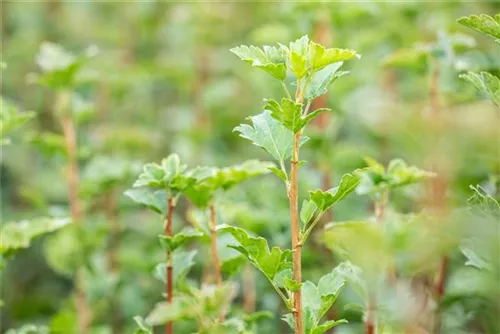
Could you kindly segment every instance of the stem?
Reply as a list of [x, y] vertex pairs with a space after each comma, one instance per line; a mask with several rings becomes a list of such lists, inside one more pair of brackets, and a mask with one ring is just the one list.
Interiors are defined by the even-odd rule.
[[[299, 132], [294, 135], [294, 145], [293, 154], [291, 162], [291, 179], [289, 192], [288, 196], [289, 198], [291, 222], [291, 231], [293, 255], [293, 278], [299, 285], [302, 281], [301, 272], [301, 249], [302, 245], [300, 241], [299, 215], [298, 206], [298, 173], [299, 151], [301, 132]], [[294, 311], [293, 311], [295, 326], [295, 334], [303, 334], [302, 317], [302, 298], [301, 289], [298, 289], [294, 294]]]
[[[211, 246], [212, 256], [214, 267], [216, 282], [218, 286], [222, 286], [223, 280], [221, 268], [221, 264], [218, 252], [217, 244], [216, 225], [217, 225], [216, 218], [216, 211], [214, 203], [212, 202], [209, 207], [210, 213], [210, 224], [211, 242]], [[224, 321], [224, 315], [221, 313], [219, 316], [220, 323]]]
[[[120, 239], [120, 229], [117, 205], [116, 193], [111, 190], [106, 195], [106, 201], [105, 208], [110, 231], [108, 245], [107, 259], [108, 261], [108, 268], [110, 275], [117, 277], [119, 272], [118, 251]], [[111, 320], [111, 329], [113, 334], [119, 334], [123, 332], [123, 318], [118, 297], [115, 289], [115, 294], [112, 295], [110, 299], [110, 306], [112, 311]]]
[[253, 269], [250, 264], [246, 264], [244, 268], [243, 277], [243, 308], [246, 313], [251, 313], [255, 311], [256, 301], [256, 293], [255, 278], [255, 274]]
[[[74, 125], [70, 114], [71, 92], [63, 91], [58, 93], [55, 106], [60, 118], [61, 125], [63, 132], [68, 161], [67, 186], [68, 184], [68, 199], [70, 207], [72, 221], [77, 224], [83, 224], [81, 206], [79, 199], [79, 171], [77, 157], [77, 143]], [[84, 291], [83, 282], [83, 266], [75, 272], [76, 307], [78, 327], [81, 334], [88, 333], [91, 320], [91, 311]]]
[[[167, 251], [166, 256], [166, 266], [167, 274], [166, 287], [167, 303], [172, 303], [173, 297], [173, 265], [172, 252]], [[173, 197], [171, 193], [169, 193], [167, 204], [167, 213], [165, 225], [165, 236], [170, 237], [172, 236], [172, 229], [173, 213], [175, 206], [175, 202]], [[166, 323], [166, 334], [173, 334], [173, 324], [171, 321]]]
[[436, 305], [437, 303], [436, 312], [434, 326], [434, 333], [439, 334], [441, 331], [441, 321], [442, 323], [441, 314], [441, 301], [443, 296], [444, 296], [446, 284], [446, 279], [449, 262], [449, 256], [444, 256], [441, 260], [440, 264], [438, 277], [436, 285]]
[[374, 308], [373, 300], [371, 298], [368, 303], [367, 314], [365, 322], [365, 333], [368, 334], [375, 334], [375, 322], [373, 318]]

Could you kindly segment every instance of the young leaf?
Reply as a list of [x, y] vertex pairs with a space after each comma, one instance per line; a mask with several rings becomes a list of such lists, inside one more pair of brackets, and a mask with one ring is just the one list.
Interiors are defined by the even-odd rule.
[[312, 201], [308, 200], [304, 200], [301, 207], [300, 216], [301, 221], [304, 225], [304, 226], [308, 224], [308, 223], [313, 217], [316, 212], [317, 208], [317, 205]]
[[468, 72], [459, 76], [459, 77], [468, 81], [474, 85], [476, 89], [489, 98], [496, 106], [500, 107], [500, 79], [497, 77], [487, 72], [482, 71], [481, 73]]
[[277, 273], [282, 270], [290, 267], [291, 263], [287, 260], [291, 253], [288, 249], [282, 251], [279, 247], [275, 246], [270, 250], [268, 246], [267, 240], [261, 237], [252, 237], [243, 229], [237, 227], [226, 225], [219, 225], [217, 228], [218, 231], [231, 233], [237, 242], [237, 244], [228, 246], [240, 252], [244, 256], [271, 281], [272, 281]]
[[[291, 157], [293, 145], [293, 132], [288, 129], [278, 121], [272, 117], [270, 111], [265, 110], [265, 111], [258, 115], [248, 118], [252, 121], [253, 125], [243, 124], [233, 130], [239, 132], [241, 137], [250, 140], [253, 144], [262, 148], [268, 152], [276, 161], [283, 161]], [[309, 139], [306, 137], [302, 137], [301, 144], [302, 145]]]
[[278, 167], [269, 167], [269, 170], [279, 177], [279, 178], [285, 182], [287, 181], [288, 177], [286, 173], [281, 169], [276, 168]]
[[465, 26], [498, 40], [500, 39], [500, 14], [497, 14], [493, 17], [486, 14], [482, 14], [478, 15], [472, 15], [463, 17], [457, 20], [459, 23]]
[[[178, 283], [180, 279], [184, 277], [195, 263], [194, 258], [197, 253], [197, 250], [186, 251], [182, 250], [176, 250], [173, 254], [173, 260], [172, 258], [173, 266], [173, 276], [174, 282]], [[154, 275], [157, 279], [165, 283], [166, 281], [166, 264], [163, 262], [158, 264], [155, 268]]]
[[186, 165], [180, 165], [180, 161], [177, 154], [172, 154], [162, 160], [160, 165], [153, 163], [145, 164], [142, 172], [133, 186], [134, 188], [141, 187], [146, 187], [158, 189], [169, 189], [175, 191], [181, 191], [190, 184], [189, 179], [182, 175], [186, 168]]
[[134, 334], [153, 334], [153, 327], [148, 323], [147, 323], [145, 319], [140, 316], [134, 316], [133, 319], [138, 327], [134, 332]]
[[306, 88], [304, 96], [305, 100], [311, 100], [322, 95], [326, 93], [328, 86], [332, 83], [338, 78], [348, 73], [344, 71], [337, 71], [342, 66], [343, 62], [338, 62], [326, 66], [322, 69], [318, 71], [313, 74], [309, 83]]
[[10, 140], [6, 136], [36, 116], [35, 112], [29, 111], [20, 112], [14, 104], [8, 102], [0, 97], [0, 146], [3, 145], [9, 144]]
[[192, 228], [184, 228], [182, 231], [172, 236], [158, 235], [159, 241], [163, 248], [169, 252], [174, 252], [178, 248], [185, 245], [188, 242], [194, 239], [197, 239], [204, 236], [204, 233], [201, 232]]
[[309, 57], [311, 66], [314, 71], [318, 71], [322, 69], [331, 64], [341, 62], [355, 58], [361, 58], [354, 50], [333, 48], [325, 49], [325, 47], [319, 44], [315, 43], [311, 41], [309, 45]]
[[310, 334], [320, 334], [324, 333], [328, 330], [341, 324], [347, 323], [349, 322], [345, 319], [339, 319], [341, 320], [333, 321], [335, 320], [330, 320], [326, 321], [320, 325], [313, 328]]
[[167, 212], [167, 192], [164, 190], [155, 190], [144, 187], [140, 188], [135, 188], [127, 190], [124, 194], [135, 202], [141, 204], [154, 211], [164, 216]]
[[274, 100], [266, 100], [266, 104], [263, 110], [267, 110], [271, 112], [271, 117], [277, 120], [294, 133], [298, 132], [303, 128], [302, 111], [302, 103], [297, 103], [287, 98], [283, 98], [280, 104]]
[[286, 64], [286, 58], [282, 49], [276, 47], [264, 46], [263, 50], [254, 46], [246, 46], [243, 45], [229, 50], [244, 61], [249, 63], [253, 66], [262, 69], [275, 78], [282, 81], [286, 78], [287, 71]]
[[7, 256], [29, 247], [33, 239], [48, 233], [55, 231], [64, 227], [71, 223], [71, 220], [66, 218], [38, 218], [31, 220], [26, 220], [18, 222], [13, 222], [2, 224], [0, 231], [0, 255]]
[[319, 210], [324, 211], [328, 210], [331, 206], [340, 201], [355, 190], [360, 180], [358, 174], [354, 173], [355, 174], [346, 174], [342, 176], [340, 183], [338, 186], [327, 191], [319, 190], [309, 192], [310, 194], [311, 201], [315, 203]]

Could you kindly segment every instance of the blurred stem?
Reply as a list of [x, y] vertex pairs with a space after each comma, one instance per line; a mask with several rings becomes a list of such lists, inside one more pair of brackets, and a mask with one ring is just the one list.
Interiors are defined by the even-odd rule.
[[[106, 201], [105, 205], [106, 215], [110, 231], [108, 245], [108, 251], [107, 255], [108, 259], [108, 268], [110, 275], [116, 278], [118, 277], [119, 271], [118, 253], [120, 240], [120, 236], [119, 213], [117, 205], [117, 198], [115, 190], [110, 190], [106, 195]], [[116, 288], [110, 300], [111, 312], [111, 328], [113, 334], [119, 334], [123, 332], [123, 321], [122, 314]]]
[[[167, 274], [166, 287], [167, 303], [172, 303], [173, 297], [173, 267], [172, 252], [168, 251], [166, 253], [166, 266]], [[165, 225], [165, 236], [170, 237], [172, 236], [172, 232], [173, 212], [175, 208], [175, 202], [172, 194], [169, 192], [168, 196], [167, 205], [167, 213]], [[173, 324], [171, 321], [166, 323], [166, 334], [173, 334]]]
[[[67, 155], [67, 173], [68, 199], [70, 206], [71, 216], [73, 223], [83, 225], [81, 206], [79, 196], [79, 172], [77, 152], [77, 142], [75, 129], [71, 114], [71, 92], [65, 90], [57, 93], [55, 107], [62, 128]], [[84, 276], [84, 268], [80, 267], [75, 274], [76, 307], [79, 332], [82, 334], [88, 333], [91, 320], [91, 310], [88, 304], [83, 285]]]
[[255, 274], [254, 270], [250, 264], [246, 264], [244, 268], [243, 275], [243, 282], [244, 286], [243, 293], [243, 308], [246, 313], [251, 313], [255, 311], [256, 303], [256, 293], [255, 278]]
[[[290, 187], [288, 193], [291, 222], [291, 232], [293, 256], [293, 278], [298, 284], [302, 284], [301, 260], [302, 244], [300, 241], [300, 231], [299, 220], [298, 201], [299, 151], [300, 147], [301, 131], [299, 131], [294, 136], [293, 152], [290, 164], [291, 164], [291, 173]], [[302, 309], [302, 298], [301, 289], [297, 289], [294, 293], [293, 301], [294, 303], [294, 308], [293, 312], [295, 327], [295, 334], [303, 334]], [[300, 89], [300, 79], [297, 83], [296, 99], [296, 103], [303, 103], [303, 98]]]
[[[217, 243], [217, 238], [216, 229], [217, 221], [215, 205], [212, 201], [209, 206], [210, 216], [210, 224], [211, 242], [211, 246], [212, 256], [214, 267], [216, 282], [218, 286], [221, 286], [223, 282], [221, 264], [218, 252]], [[224, 315], [221, 313], [219, 316], [220, 323], [224, 321]]]

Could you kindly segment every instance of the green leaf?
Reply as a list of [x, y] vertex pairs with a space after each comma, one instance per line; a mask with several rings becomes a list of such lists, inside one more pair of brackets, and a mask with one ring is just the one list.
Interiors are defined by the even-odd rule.
[[343, 71], [337, 71], [342, 66], [343, 62], [338, 62], [329, 65], [318, 71], [313, 73], [310, 81], [306, 88], [304, 96], [305, 100], [311, 100], [320, 96], [326, 93], [328, 86], [332, 83], [338, 78], [348, 73], [349, 72]]
[[[197, 255], [197, 250], [186, 251], [177, 249], [173, 254], [173, 260], [172, 258], [173, 268], [173, 279], [175, 284], [178, 284], [180, 279], [184, 278], [195, 263], [193, 258]], [[160, 263], [155, 267], [154, 276], [159, 280], [165, 283], [166, 281], [166, 263]]]
[[469, 72], [460, 75], [459, 77], [468, 81], [474, 85], [480, 92], [488, 97], [496, 106], [500, 107], [500, 79], [492, 74], [483, 71], [479, 73]]
[[314, 72], [322, 69], [331, 64], [341, 62], [355, 58], [361, 58], [354, 50], [333, 48], [325, 49], [325, 47], [319, 44], [315, 43], [311, 41], [309, 44], [309, 57], [311, 66]]
[[235, 256], [237, 257], [233, 257], [223, 260], [222, 259], [222, 264], [221, 268], [223, 272], [227, 274], [229, 276], [233, 276], [239, 273], [242, 267], [245, 262], [245, 258], [242, 256]]
[[192, 228], [184, 228], [182, 231], [172, 236], [158, 235], [159, 241], [163, 248], [169, 252], [173, 252], [178, 248], [185, 245], [186, 243], [204, 236], [202, 232]]
[[2, 98], [0, 98], [0, 146], [7, 144], [11, 141], [7, 137], [10, 133], [22, 126], [30, 120], [34, 118], [37, 115], [31, 111], [25, 111], [21, 112], [14, 104], [10, 103]]
[[185, 191], [185, 195], [198, 207], [206, 207], [213, 198], [215, 192], [220, 189], [227, 190], [251, 178], [269, 173], [274, 164], [270, 162], [264, 162], [257, 160], [249, 160], [241, 164], [223, 168], [207, 167], [199, 168], [192, 173], [194, 174], [187, 174], [196, 179]]
[[465, 263], [466, 266], [471, 266], [482, 270], [484, 269], [491, 270], [491, 266], [475, 252], [472, 249], [464, 247], [462, 249], [461, 247], [462, 254], [468, 259]]
[[279, 169], [276, 167], [269, 167], [269, 170], [279, 177], [279, 178], [285, 182], [287, 181], [288, 177], [286, 173], [281, 169]]
[[190, 319], [194, 317], [193, 310], [194, 305], [192, 300], [186, 297], [182, 296], [176, 296], [171, 303], [163, 302], [156, 304], [153, 309], [146, 318], [145, 321], [153, 326], [162, 325], [170, 321], [176, 321], [186, 319]]
[[289, 249], [281, 250], [279, 247], [275, 246], [270, 250], [268, 246], [267, 240], [261, 237], [252, 237], [243, 229], [236, 227], [223, 224], [217, 227], [218, 231], [230, 233], [235, 239], [237, 243], [229, 246], [239, 252], [244, 256], [258, 269], [265, 274], [268, 279], [272, 281], [276, 274], [280, 271], [289, 267], [291, 264], [288, 260], [291, 253]]
[[[233, 130], [239, 132], [241, 137], [250, 140], [253, 144], [262, 148], [268, 152], [272, 157], [278, 161], [283, 161], [291, 157], [293, 148], [293, 132], [288, 129], [282, 124], [271, 116], [271, 112], [267, 110], [258, 115], [248, 118], [252, 121], [253, 125], [243, 124]], [[302, 137], [300, 145], [304, 144], [309, 138], [305, 137]]]
[[145, 164], [142, 172], [133, 186], [134, 188], [143, 187], [148, 187], [158, 189], [167, 189], [180, 192], [190, 185], [195, 180], [182, 174], [188, 166], [180, 164], [180, 160], [177, 154], [173, 153], [166, 158], [162, 159], [161, 164], [151, 163]]
[[262, 69], [275, 78], [282, 81], [286, 78], [287, 71], [286, 64], [286, 58], [283, 50], [277, 47], [265, 46], [261, 49], [254, 46], [248, 46], [243, 45], [229, 50], [244, 61], [249, 63], [253, 66]]
[[300, 216], [301, 221], [304, 225], [305, 226], [313, 217], [318, 207], [317, 206], [313, 201], [308, 200], [304, 200], [301, 207]]
[[5, 334], [49, 334], [50, 332], [49, 328], [45, 326], [36, 325], [32, 324], [26, 324], [19, 328], [15, 329], [10, 329], [5, 332]]
[[358, 174], [354, 173], [355, 174], [346, 174], [342, 176], [340, 183], [338, 186], [327, 191], [319, 190], [309, 192], [310, 194], [311, 201], [315, 203], [319, 210], [324, 211], [328, 210], [331, 206], [340, 201], [355, 190], [358, 185], [360, 180]]
[[156, 212], [164, 216], [167, 212], [167, 192], [164, 190], [155, 190], [145, 187], [135, 188], [127, 190], [124, 194], [135, 202], [143, 205], [155, 212]]
[[146, 322], [147, 321], [140, 316], [134, 316], [133, 319], [138, 327], [134, 332], [134, 334], [153, 334], [153, 328], [150, 324]]
[[368, 167], [358, 171], [360, 182], [358, 188], [356, 189], [358, 194], [380, 193], [387, 190], [424, 181], [434, 176], [436, 174], [422, 170], [414, 166], [408, 166], [402, 159], [395, 159], [390, 162], [387, 171], [381, 164], [370, 158], [366, 158]]
[[303, 105], [301, 103], [297, 103], [287, 98], [283, 98], [280, 104], [274, 100], [265, 100], [266, 104], [263, 110], [267, 110], [271, 112], [271, 117], [277, 120], [294, 133], [299, 132], [303, 127], [302, 113], [302, 109]]
[[290, 68], [291, 72], [295, 75], [297, 79], [300, 79], [305, 76], [308, 70], [307, 61], [306, 57], [294, 51], [292, 51], [291, 50], [289, 60], [290, 58]]
[[[318, 324], [335, 302], [338, 296], [345, 284], [345, 280], [335, 269], [331, 272], [323, 276], [318, 283], [318, 287], [313, 282], [307, 281], [302, 284], [302, 302], [303, 312], [304, 332], [307, 333], [320, 333], [321, 328], [327, 328], [329, 322], [324, 322], [325, 326]], [[285, 321], [289, 322], [293, 330], [293, 317], [290, 315], [285, 317]]]
[[21, 250], [29, 247], [34, 239], [48, 233], [55, 231], [64, 227], [71, 223], [71, 220], [67, 218], [37, 218], [30, 220], [25, 220], [18, 222], [10, 222], [2, 225], [0, 231], [1, 238], [0, 239], [0, 254], [3, 256], [11, 255]]
[[340, 319], [342, 320], [333, 321], [335, 320], [330, 320], [326, 321], [320, 325], [312, 329], [313, 330], [309, 333], [312, 334], [320, 334], [325, 332], [328, 330], [341, 324], [348, 323], [348, 321], [344, 319]]
[[500, 14], [497, 14], [493, 17], [486, 14], [482, 14], [478, 15], [472, 15], [463, 17], [457, 20], [459, 23], [465, 26], [484, 34], [493, 38], [497, 40], [500, 39]]

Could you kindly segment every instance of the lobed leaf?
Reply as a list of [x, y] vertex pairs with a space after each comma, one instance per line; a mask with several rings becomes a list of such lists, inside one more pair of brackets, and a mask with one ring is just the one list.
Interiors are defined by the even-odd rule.
[[143, 205], [153, 211], [158, 213], [162, 215], [166, 215], [167, 211], [167, 192], [164, 190], [156, 190], [145, 187], [137, 188], [130, 189], [124, 192], [124, 195], [128, 197], [137, 203]]
[[38, 218], [30, 220], [25, 220], [18, 222], [10, 222], [2, 225], [0, 231], [1, 238], [0, 239], [0, 254], [3, 256], [11, 255], [23, 249], [28, 248], [31, 244], [32, 240], [45, 234], [61, 229], [71, 223], [71, 220], [67, 218], [47, 218]]
[[277, 273], [284, 269], [289, 268], [291, 264], [288, 259], [291, 253], [288, 249], [282, 251], [279, 247], [275, 246], [270, 250], [266, 239], [259, 237], [252, 237], [244, 229], [223, 224], [217, 227], [218, 231], [230, 233], [238, 243], [228, 246], [236, 250], [244, 256], [272, 282]]
[[357, 172], [353, 174], [347, 174], [343, 175], [340, 182], [338, 186], [327, 191], [319, 190], [309, 192], [311, 201], [314, 202], [320, 211], [325, 211], [327, 210], [336, 203], [340, 201], [355, 190], [359, 183], [360, 179]]
[[458, 18], [458, 23], [491, 37], [497, 40], [500, 39], [500, 14], [497, 14], [493, 17], [486, 14], [481, 14], [479, 15], [475, 15], [465, 16], [459, 19]]
[[459, 76], [461, 78], [468, 81], [474, 85], [476, 89], [489, 98], [496, 106], [500, 107], [500, 80], [498, 77], [491, 74], [483, 71], [479, 73], [468, 72]]
[[253, 66], [263, 70], [278, 80], [283, 81], [286, 77], [287, 71], [286, 62], [286, 58], [282, 49], [276, 47], [264, 46], [263, 49], [253, 46], [248, 46], [243, 45], [229, 50], [244, 61], [249, 63]]
[[327, 66], [332, 64], [341, 62], [355, 58], [361, 58], [354, 50], [346, 49], [331, 48], [327, 49], [323, 46], [319, 44], [315, 43], [311, 41], [309, 44], [309, 58], [311, 67], [313, 71], [319, 71]]
[[168, 252], [174, 252], [178, 248], [184, 246], [187, 242], [206, 236], [202, 232], [192, 228], [184, 228], [181, 232], [177, 233], [173, 236], [159, 235], [158, 236], [161, 246]]
[[7, 101], [0, 97], [0, 146], [10, 143], [10, 140], [6, 137], [8, 135], [32, 119], [36, 116], [35, 112], [29, 111], [25, 111], [21, 112], [15, 105]]
[[[252, 125], [244, 124], [238, 126], [233, 130], [239, 132], [240, 137], [250, 140], [253, 144], [262, 148], [270, 154], [276, 161], [283, 161], [291, 157], [293, 146], [293, 132], [271, 116], [271, 112], [265, 109], [262, 113], [248, 118], [252, 121]], [[305, 143], [309, 138], [303, 136], [301, 140], [301, 145]]]
[[332, 64], [328, 65], [312, 74], [310, 81], [306, 88], [304, 96], [306, 100], [311, 100], [320, 96], [326, 93], [328, 86], [332, 83], [338, 78], [348, 73], [344, 71], [338, 71], [344, 62], [337, 62]]

